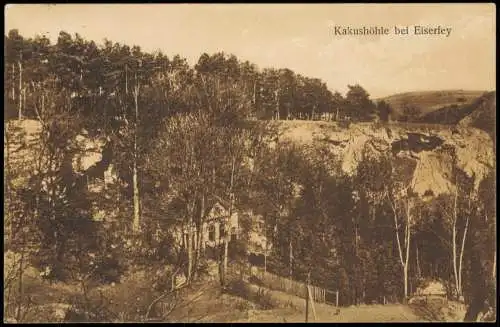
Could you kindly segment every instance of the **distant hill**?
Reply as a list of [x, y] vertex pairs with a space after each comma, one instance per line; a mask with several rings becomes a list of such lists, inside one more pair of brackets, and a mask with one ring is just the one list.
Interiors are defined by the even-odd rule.
[[494, 97], [495, 91], [492, 92], [485, 92], [472, 100], [461, 104], [453, 104], [444, 106], [436, 110], [427, 113], [421, 116], [419, 121], [427, 123], [455, 124], [457, 124], [460, 120], [473, 113], [474, 111], [478, 110], [485, 111], [485, 106], [490, 98]]
[[454, 106], [458, 107], [469, 104], [486, 92], [486, 91], [449, 90], [448, 90], [443, 90], [439, 91], [422, 91], [401, 93], [382, 98], [377, 99], [374, 101], [378, 102], [383, 100], [391, 105], [394, 110], [393, 119], [397, 119], [401, 115], [403, 108], [406, 104], [412, 105], [418, 107], [423, 115], [447, 107], [454, 108]]
[[493, 92], [489, 92], [476, 99], [471, 105], [462, 107], [461, 111], [464, 115], [458, 123], [462, 126], [469, 126], [481, 129], [489, 133], [493, 140], [496, 141], [496, 93], [494, 90]]

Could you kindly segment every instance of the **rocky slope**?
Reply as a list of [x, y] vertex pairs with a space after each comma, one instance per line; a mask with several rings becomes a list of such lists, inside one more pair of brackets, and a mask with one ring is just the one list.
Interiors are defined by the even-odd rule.
[[[42, 181], [42, 188], [45, 188], [48, 180], [48, 172], [50, 165], [47, 155], [47, 150], [41, 141], [44, 131], [39, 121], [30, 119], [12, 120], [4, 123], [4, 175], [9, 174], [11, 185], [14, 189], [8, 191], [14, 193], [18, 190], [29, 185], [29, 180], [37, 174], [46, 175]], [[74, 139], [68, 139], [66, 144], [69, 154], [64, 160], [63, 166], [70, 167], [74, 178], [74, 188], [82, 182], [88, 185], [88, 190], [97, 194], [102, 190], [103, 183], [112, 183], [116, 182], [113, 172], [113, 167], [108, 161], [108, 151], [105, 146], [107, 139], [90, 137], [85, 130], [81, 130]], [[94, 219], [101, 219], [104, 213], [94, 205]], [[56, 170], [63, 167], [52, 166]]]
[[469, 177], [474, 177], [475, 186], [478, 187], [480, 182], [495, 165], [494, 146], [491, 138], [486, 132], [472, 127], [423, 124], [394, 124], [381, 125], [372, 123], [354, 124], [347, 128], [342, 128], [332, 122], [298, 121], [283, 121], [276, 124], [283, 140], [287, 140], [301, 144], [324, 144], [339, 158], [343, 171], [350, 175], [354, 174], [363, 155], [379, 156], [387, 153], [395, 158], [403, 159], [404, 165], [414, 166], [411, 181], [411, 186], [419, 195], [430, 194], [436, 195], [452, 192], [454, 188], [454, 183], [451, 179], [451, 171], [455, 153], [457, 166], [467, 173]]
[[[412, 171], [411, 186], [419, 195], [430, 194], [436, 195], [452, 192], [455, 184], [451, 179], [451, 170], [455, 154], [457, 166], [474, 178], [476, 188], [479, 183], [496, 164], [493, 139], [485, 131], [462, 124], [456, 126], [415, 124], [393, 124], [381, 125], [372, 123], [354, 124], [347, 128], [339, 127], [335, 122], [303, 121], [280, 121], [275, 125], [280, 134], [280, 140], [287, 140], [304, 145], [324, 145], [339, 158], [343, 171], [350, 175], [354, 174], [362, 157], [367, 155], [376, 157], [385, 154], [398, 158], [402, 165], [407, 165]], [[10, 121], [8, 128], [14, 131], [8, 143], [15, 143], [9, 147], [10, 162], [15, 164], [16, 168], [27, 171], [35, 171], [37, 162], [36, 153], [26, 153], [28, 144], [36, 141], [41, 129], [35, 120]], [[85, 174], [102, 162], [105, 140], [89, 138], [83, 130], [72, 143], [75, 155], [72, 159], [73, 171], [78, 174]], [[19, 176], [28, 176], [31, 174], [19, 174]]]
[[468, 115], [461, 119], [458, 123], [460, 126], [467, 127], [473, 127], [481, 129], [489, 133], [495, 143], [496, 139], [496, 92], [488, 92], [483, 95], [476, 100], [473, 104], [473, 109]]
[[[4, 161], [9, 154], [10, 161], [15, 168], [31, 172], [36, 172], [37, 166], [44, 167], [44, 162], [45, 150], [40, 142], [43, 131], [42, 126], [39, 121], [30, 119], [14, 120], [8, 121], [5, 125], [5, 130], [9, 132], [7, 136], [4, 131]], [[74, 155], [71, 159], [71, 163], [74, 173], [78, 174], [82, 174], [98, 163], [102, 161], [105, 142], [107, 140], [89, 137], [87, 131], [81, 130], [74, 140], [68, 140], [68, 147]], [[19, 174], [20, 178], [26, 177], [30, 174]], [[8, 143], [8, 148], [5, 147]]]

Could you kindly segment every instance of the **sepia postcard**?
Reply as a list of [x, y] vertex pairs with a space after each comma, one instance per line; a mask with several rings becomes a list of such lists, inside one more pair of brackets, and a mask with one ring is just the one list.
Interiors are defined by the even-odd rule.
[[496, 13], [494, 3], [416, 4], [163, 4], [7, 4], [4, 8], [4, 323], [123, 322], [231, 323], [362, 322], [422, 322], [497, 321], [496, 168]]

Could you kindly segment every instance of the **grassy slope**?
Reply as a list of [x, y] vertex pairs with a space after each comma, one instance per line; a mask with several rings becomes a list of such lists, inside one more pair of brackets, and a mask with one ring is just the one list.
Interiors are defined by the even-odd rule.
[[[240, 297], [222, 293], [216, 280], [209, 281], [205, 280], [197, 282], [182, 291], [180, 301], [175, 309], [165, 321], [172, 322], [303, 322], [305, 317], [305, 300], [301, 298], [278, 291], [265, 289], [273, 299], [274, 307], [268, 310], [258, 309], [254, 303]], [[433, 320], [428, 310], [400, 304], [376, 305], [362, 305], [343, 308], [337, 313], [337, 308], [331, 305], [315, 303], [316, 318], [311, 310], [309, 314], [309, 321], [324, 322], [369, 322], [426, 321]], [[30, 296], [34, 305], [24, 320], [28, 322], [54, 322], [61, 321], [65, 310], [72, 297], [77, 296], [80, 292], [76, 284], [67, 285], [62, 283], [50, 284], [39, 279], [38, 271], [30, 268], [25, 277], [24, 289]], [[151, 301], [148, 297], [148, 287], [138, 287], [142, 282], [134, 279], [114, 287], [106, 286], [100, 288], [106, 296], [110, 296], [118, 302], [129, 302], [128, 306], [141, 308], [145, 306], [135, 305], [136, 298], [148, 305]], [[60, 311], [59, 319], [54, 320], [57, 315], [53, 310]], [[255, 290], [260, 287], [254, 285], [250, 285]]]
[[[309, 322], [368, 322], [427, 321], [416, 315], [410, 307], [398, 304], [380, 305], [364, 305], [341, 308], [337, 315], [337, 308], [331, 305], [316, 303], [314, 307], [316, 315], [315, 317], [311, 306], [309, 313]], [[238, 320], [235, 322], [304, 322], [305, 318], [305, 300], [279, 291], [269, 290], [276, 302], [281, 304], [279, 308], [268, 310], [254, 310], [247, 319]]]
[[[402, 112], [402, 106], [406, 103], [415, 105], [421, 109], [423, 114], [425, 114], [439, 109], [446, 106], [455, 105], [463, 105], [471, 102], [478, 97], [482, 95], [485, 91], [448, 90], [444, 91], [425, 91], [401, 93], [378, 99], [376, 99], [377, 102], [383, 100], [389, 103], [393, 108], [397, 116]], [[464, 98], [466, 101], [460, 101], [460, 98]]]
[[[248, 286], [255, 292], [260, 288], [269, 293], [274, 304], [272, 309], [258, 309], [248, 300], [240, 297], [221, 293], [217, 282], [208, 282], [193, 286], [186, 296], [183, 302], [169, 317], [170, 322], [274, 322], [278, 323], [289, 322], [305, 322], [305, 299], [282, 292], [251, 284]], [[415, 304], [410, 305], [398, 304], [376, 305], [363, 305], [344, 307], [339, 310], [334, 306], [325, 304], [314, 303], [314, 312], [310, 306], [309, 317], [309, 322], [418, 322], [441, 321], [459, 321], [463, 314], [462, 310], [454, 309], [454, 303], [444, 307], [440, 301], [423, 305]]]

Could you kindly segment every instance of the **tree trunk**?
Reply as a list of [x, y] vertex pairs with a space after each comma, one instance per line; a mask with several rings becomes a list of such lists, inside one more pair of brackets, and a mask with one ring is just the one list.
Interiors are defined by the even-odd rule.
[[[225, 228], [224, 233], [225, 231], [224, 242], [224, 267], [223, 265], [224, 273], [224, 286], [228, 285], [227, 284], [227, 279], [226, 279], [228, 268], [228, 251], [229, 237], [229, 233]], [[225, 226], [229, 226], [229, 222], [228, 224]]]
[[134, 143], [133, 168], [133, 194], [134, 212], [133, 229], [134, 233], [138, 233], [140, 230], [140, 196], [138, 178], [137, 160], [138, 158], [137, 149], [137, 145], [138, 123], [139, 115], [138, 100], [139, 86], [136, 86], [134, 94], [135, 110], [136, 122], [135, 120]]
[[234, 200], [233, 188], [234, 184], [234, 178], [236, 159], [234, 156], [232, 162], [230, 185], [229, 196], [229, 208], [228, 217], [225, 223], [224, 234], [225, 232], [224, 239], [224, 249], [223, 262], [224, 260], [223, 267], [223, 282], [224, 288], [227, 283], [226, 274], [227, 276], [228, 258], [228, 247], [230, 234], [229, 231], [230, 221], [232, 217], [233, 204]]
[[26, 106], [26, 87], [24, 87], [23, 90], [23, 99], [22, 97], [23, 101], [23, 107], [25, 110]]
[[410, 255], [411, 235], [411, 214], [410, 201], [411, 200], [407, 199], [407, 215], [406, 230], [405, 228], [406, 234], [406, 257], [404, 267], [404, 274], [405, 302], [405, 304], [408, 299], [409, 294], [408, 291], [408, 271]]
[[406, 257], [403, 260], [403, 249], [399, 235], [399, 225], [397, 220], [398, 214], [397, 212], [396, 201], [392, 202], [389, 195], [388, 191], [386, 190], [388, 198], [394, 217], [395, 230], [397, 243], [400, 262], [402, 266], [403, 270], [404, 294], [404, 301], [406, 301], [408, 296], [408, 274], [409, 258], [410, 258], [409, 254], [411, 239], [410, 235], [411, 231], [411, 215], [410, 201], [409, 197], [406, 201], [406, 223], [404, 236], [405, 242]]
[[462, 241], [460, 255], [459, 261], [458, 278], [458, 285], [459, 293], [456, 295], [459, 299], [462, 294], [463, 290], [462, 279], [462, 273], [463, 259], [465, 247], [466, 238], [469, 225], [469, 217], [467, 217], [466, 225], [465, 226]]
[[198, 265], [201, 257], [202, 240], [203, 232], [203, 222], [205, 207], [205, 198], [204, 194], [201, 198], [201, 206], [199, 220], [197, 225], [196, 236], [195, 248], [194, 269], [195, 273], [196, 273], [198, 269]]
[[493, 254], [493, 258], [492, 273], [492, 278], [495, 279], [496, 277], [496, 272], [497, 256], [497, 251], [495, 247], [495, 250]]
[[23, 292], [24, 291], [23, 286], [23, 274], [24, 254], [24, 250], [21, 250], [21, 256], [19, 265], [18, 278], [19, 278], [18, 285], [18, 292], [19, 292], [18, 296], [17, 307], [16, 320], [18, 323], [21, 322], [22, 315], [23, 297], [24, 297]]
[[457, 253], [456, 234], [456, 224], [455, 217], [453, 222], [452, 229], [452, 252], [453, 272], [454, 275], [455, 287], [456, 296], [458, 299], [460, 291], [458, 275]]
[[13, 63], [11, 67], [12, 67], [12, 81], [11, 96], [13, 101], [15, 102], [15, 64]]
[[458, 199], [458, 185], [457, 185], [454, 196], [452, 219], [452, 258], [454, 278], [455, 284], [456, 298], [458, 299], [461, 294], [460, 280], [459, 273], [459, 264], [457, 260], [457, 225], [458, 215], [457, 211]]
[[278, 79], [278, 87], [275, 94], [276, 94], [276, 110], [277, 120], [280, 120], [280, 83]]
[[128, 66], [126, 63], [125, 68], [125, 87], [126, 95], [128, 95]]
[[419, 257], [418, 244], [416, 244], [416, 256], [417, 270], [417, 274], [419, 278], [423, 275], [422, 274], [421, 270]]
[[289, 247], [289, 276], [291, 281], [293, 277], [293, 270], [292, 272], [293, 262], [293, 252], [292, 241], [290, 238]]
[[253, 103], [255, 109], [256, 107], [256, 89], [257, 79], [254, 80], [253, 91]]
[[191, 226], [192, 222], [192, 218], [190, 212], [188, 212], [187, 234], [186, 238], [187, 242], [186, 245], [187, 249], [188, 263], [188, 270], [186, 278], [188, 283], [191, 281], [192, 272], [193, 268], [193, 261], [192, 242], [193, 238], [192, 237], [192, 230]]
[[267, 231], [267, 215], [264, 215], [264, 237], [265, 241], [264, 258], [264, 272], [267, 272], [267, 254], [268, 248]]
[[18, 99], [18, 119], [21, 120], [22, 118], [22, 65], [21, 60], [18, 61], [19, 75], [19, 80]]
[[4, 194], [5, 194], [4, 198], [5, 200], [4, 205], [4, 209], [6, 221], [6, 229], [9, 233], [7, 236], [7, 242], [10, 243], [14, 228], [12, 223], [10, 211], [7, 205], [11, 204], [10, 197], [10, 140], [9, 133], [7, 132], [9, 124], [8, 121], [4, 121], [4, 145], [5, 157], [4, 180]]
[[408, 297], [408, 265], [405, 264], [403, 268], [404, 286], [404, 303], [407, 303]]
[[193, 248], [193, 255], [192, 274], [192, 278], [194, 278], [196, 274], [196, 269], [198, 261], [199, 251], [198, 252], [199, 234], [199, 228], [195, 225], [193, 229], [193, 242], [192, 240]]

